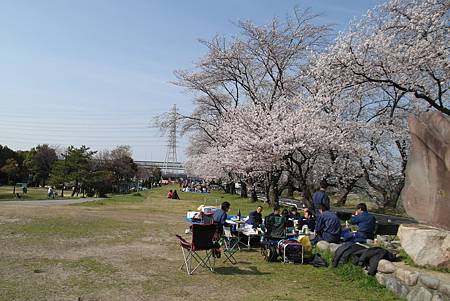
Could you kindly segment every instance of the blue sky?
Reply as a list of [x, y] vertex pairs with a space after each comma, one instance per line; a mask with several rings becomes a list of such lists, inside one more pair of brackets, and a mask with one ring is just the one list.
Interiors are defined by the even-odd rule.
[[[193, 63], [205, 53], [205, 48], [198, 43], [198, 39], [208, 39], [217, 34], [233, 35], [238, 32], [233, 22], [244, 19], [252, 20], [259, 24], [267, 23], [275, 16], [283, 18], [296, 6], [303, 8], [310, 7], [314, 12], [322, 14], [317, 22], [334, 24], [336, 32], [343, 30], [351, 20], [364, 14], [367, 10], [385, 1], [337, 0], [292, 0], [278, 1], [260, 0], [198, 1], [82, 0], [26, 1], [0, 1], [0, 144], [15, 149], [28, 149], [38, 144], [47, 143], [61, 147], [84, 144], [96, 150], [110, 149], [117, 145], [127, 144], [131, 146], [136, 160], [163, 160], [166, 152], [165, 139], [154, 129], [149, 127], [152, 117], [169, 110], [174, 103], [184, 112], [190, 112], [192, 103], [191, 96], [169, 82], [174, 79], [173, 70], [192, 68]], [[181, 138], [177, 157], [182, 160], [187, 159], [183, 151], [187, 140]]]

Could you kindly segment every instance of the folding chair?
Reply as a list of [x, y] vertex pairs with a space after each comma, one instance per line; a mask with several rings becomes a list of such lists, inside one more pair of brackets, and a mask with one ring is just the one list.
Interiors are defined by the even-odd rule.
[[[203, 224], [192, 224], [192, 242], [188, 242], [180, 236], [176, 235], [179, 241], [182, 250], [184, 261], [180, 268], [181, 269], [185, 268], [188, 275], [192, 275], [200, 266], [211, 271], [214, 272], [215, 260], [214, 254], [215, 250], [218, 246], [214, 241], [217, 231], [217, 224], [211, 224], [205, 225]], [[200, 251], [206, 251], [204, 253]]]
[[239, 245], [240, 240], [239, 237], [232, 234], [231, 227], [227, 226], [223, 226], [223, 232], [224, 250], [223, 255], [224, 253], [225, 258], [224, 262], [228, 261], [232, 264], [237, 264], [237, 261], [234, 256], [235, 253], [240, 250]]

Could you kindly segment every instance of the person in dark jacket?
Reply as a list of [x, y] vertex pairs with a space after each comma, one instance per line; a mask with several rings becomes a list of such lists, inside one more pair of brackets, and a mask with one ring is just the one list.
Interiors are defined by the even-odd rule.
[[290, 220], [289, 217], [289, 211], [287, 209], [283, 209], [281, 215], [282, 216], [286, 219], [286, 226], [287, 228], [291, 228], [295, 225], [294, 224], [293, 220]]
[[306, 208], [302, 211], [304, 212], [304, 216], [299, 219], [299, 224], [300, 228], [304, 226], [305, 225], [307, 225], [309, 230], [314, 232], [315, 228], [316, 221], [310, 209]]
[[256, 228], [262, 224], [262, 214], [263, 208], [262, 206], [258, 206], [256, 210], [256, 211], [251, 212], [247, 221], [246, 220], [246, 224], [252, 225], [254, 229], [255, 228]]
[[315, 214], [316, 218], [321, 214], [320, 211], [321, 205], [325, 205], [328, 211], [330, 208], [330, 200], [326, 192], [326, 189], [328, 185], [326, 181], [322, 180], [320, 183], [320, 190], [315, 192], [313, 195], [312, 200], [312, 205], [313, 213]]
[[324, 204], [320, 204], [320, 215], [317, 217], [315, 230], [316, 232], [316, 236], [313, 240], [313, 245], [320, 241], [324, 240], [331, 243], [339, 243], [341, 235], [341, 229], [340, 220], [334, 212], [329, 211], [328, 207]]
[[367, 207], [365, 203], [361, 203], [357, 205], [357, 209], [354, 215], [350, 218], [350, 223], [358, 226], [357, 232], [353, 233], [348, 229], [346, 229], [341, 233], [345, 241], [349, 241], [360, 242], [365, 243], [369, 239], [373, 239], [375, 230], [376, 222], [376, 218], [371, 214], [367, 212]]
[[293, 219], [294, 220], [298, 220], [303, 217], [301, 215], [298, 211], [297, 207], [293, 206], [295, 207], [292, 207], [289, 214], [289, 218]]
[[172, 199], [180, 199], [178, 194], [177, 191], [178, 190], [174, 190], [172, 195]]
[[280, 208], [279, 206], [275, 206], [273, 210], [273, 213], [265, 217], [264, 225], [266, 230], [265, 236], [268, 238], [285, 238], [287, 219], [286, 221], [286, 217], [280, 215]]

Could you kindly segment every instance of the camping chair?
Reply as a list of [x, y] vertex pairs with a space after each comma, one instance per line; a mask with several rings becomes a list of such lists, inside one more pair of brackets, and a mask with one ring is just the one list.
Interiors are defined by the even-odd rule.
[[228, 261], [232, 264], [236, 264], [238, 262], [237, 261], [234, 256], [235, 253], [240, 250], [239, 245], [240, 240], [238, 236], [233, 235], [231, 231], [231, 227], [227, 226], [223, 226], [223, 231], [224, 251], [223, 253], [225, 257], [225, 261], [224, 262]]
[[[213, 272], [214, 270], [216, 249], [218, 246], [215, 241], [217, 230], [217, 224], [211, 224], [205, 225], [203, 224], [192, 224], [192, 242], [188, 242], [180, 236], [176, 235], [179, 241], [182, 250], [184, 261], [180, 268], [181, 269], [185, 268], [188, 275], [192, 275], [200, 266]], [[206, 251], [204, 253], [200, 251]]]

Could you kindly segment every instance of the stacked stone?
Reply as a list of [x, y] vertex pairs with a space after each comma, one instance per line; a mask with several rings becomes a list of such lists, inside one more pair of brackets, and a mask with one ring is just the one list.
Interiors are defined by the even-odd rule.
[[380, 260], [376, 277], [377, 281], [397, 295], [406, 298], [410, 301], [433, 301], [450, 300], [450, 278], [442, 273], [444, 277], [438, 277], [438, 273], [431, 274], [427, 272], [406, 267], [400, 263], [395, 263], [385, 260]]
[[326, 241], [319, 241], [316, 246], [317, 249], [323, 251], [330, 251], [332, 255], [333, 254], [334, 254], [338, 247], [339, 248], [341, 245], [342, 244], [330, 243]]

